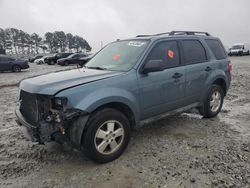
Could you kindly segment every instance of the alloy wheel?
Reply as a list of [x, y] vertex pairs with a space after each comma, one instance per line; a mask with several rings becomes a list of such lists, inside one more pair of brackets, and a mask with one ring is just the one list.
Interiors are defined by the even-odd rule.
[[104, 122], [98, 129], [95, 135], [95, 144], [96, 150], [102, 154], [107, 155], [109, 155], [115, 152], [119, 149], [122, 144], [124, 139], [124, 134], [125, 136], [123, 125], [119, 122], [115, 120], [111, 120]]
[[214, 91], [211, 97], [210, 102], [210, 107], [212, 112], [217, 112], [220, 107], [221, 103], [221, 95], [219, 91]]

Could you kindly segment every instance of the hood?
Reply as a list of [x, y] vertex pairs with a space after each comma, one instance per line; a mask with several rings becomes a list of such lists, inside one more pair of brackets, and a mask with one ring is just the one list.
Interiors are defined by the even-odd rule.
[[123, 73], [124, 72], [109, 71], [90, 69], [80, 68], [82, 69], [78, 69], [63, 71], [52, 73], [30, 78], [28, 78], [22, 81], [21, 82], [19, 86], [20, 89], [28, 92], [33, 93], [49, 95], [53, 95], [61, 90], [76, 86], [90, 82], [115, 76]]

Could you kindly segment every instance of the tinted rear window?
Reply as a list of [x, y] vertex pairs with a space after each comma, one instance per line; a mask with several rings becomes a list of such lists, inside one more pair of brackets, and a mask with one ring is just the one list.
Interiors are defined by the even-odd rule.
[[220, 41], [213, 39], [207, 39], [205, 40], [208, 45], [212, 51], [214, 55], [217, 60], [225, 59], [227, 56], [223, 46], [222, 45]]
[[184, 56], [184, 60], [186, 64], [192, 64], [205, 62], [207, 59], [206, 52], [200, 41], [196, 40], [186, 40], [182, 41], [182, 43]]

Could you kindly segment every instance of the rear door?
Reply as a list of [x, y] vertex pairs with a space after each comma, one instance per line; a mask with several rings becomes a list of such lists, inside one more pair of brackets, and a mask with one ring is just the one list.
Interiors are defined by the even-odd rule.
[[138, 77], [140, 92], [140, 101], [142, 112], [142, 119], [144, 119], [169, 111], [181, 107], [184, 94], [184, 86], [185, 82], [184, 67], [180, 65], [180, 55], [178, 42], [174, 40], [169, 40], [167, 41], [161, 41], [154, 45], [154, 46], [148, 55], [144, 63], [146, 63], [150, 60], [162, 60], [165, 64], [165, 70], [156, 72], [151, 72], [147, 74], [139, 74]]
[[192, 103], [200, 102], [202, 98], [202, 93], [206, 87], [205, 83], [212, 69], [212, 68], [209, 61], [208, 60], [208, 56], [205, 48], [200, 40], [196, 39], [185, 39], [187, 40], [182, 40], [181, 45], [182, 46], [183, 60], [185, 64], [185, 72], [186, 76], [185, 85], [185, 94], [184, 105], [194, 104]]
[[206, 44], [207, 44], [210, 49], [213, 56], [210, 62], [210, 66], [215, 70], [219, 70], [220, 69], [224, 71], [228, 78], [228, 80], [231, 80], [231, 74], [228, 68], [230, 61], [228, 58], [225, 48], [224, 49], [223, 45], [219, 39], [205, 39]]

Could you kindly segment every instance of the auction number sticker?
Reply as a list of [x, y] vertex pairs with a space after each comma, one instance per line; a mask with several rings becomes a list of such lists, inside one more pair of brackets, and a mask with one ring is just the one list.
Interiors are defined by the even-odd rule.
[[145, 43], [146, 42], [136, 41], [130, 41], [130, 43], [129, 41], [127, 45], [137, 47], [142, 47]]

